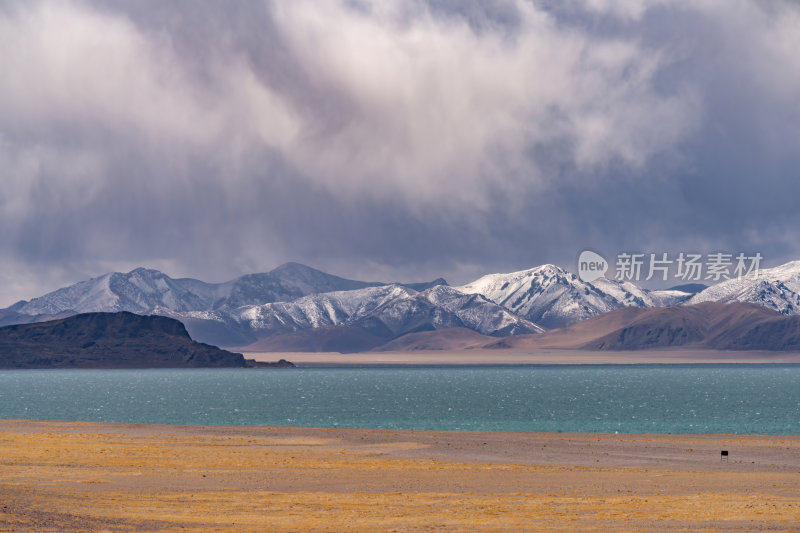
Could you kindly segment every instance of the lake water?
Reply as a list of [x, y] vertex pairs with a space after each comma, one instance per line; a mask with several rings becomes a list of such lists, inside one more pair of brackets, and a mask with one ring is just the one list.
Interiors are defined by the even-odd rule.
[[458, 367], [388, 367], [267, 369], [118, 370], [36, 370], [0, 371], [0, 418], [101, 421], [209, 425], [263, 425], [455, 430], [489, 430], [571, 432], [741, 433], [800, 434], [800, 365], [612, 365], [570, 366]]

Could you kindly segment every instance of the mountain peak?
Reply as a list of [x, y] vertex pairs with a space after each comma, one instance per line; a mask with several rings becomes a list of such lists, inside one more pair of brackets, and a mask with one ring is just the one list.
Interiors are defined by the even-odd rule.
[[727, 280], [711, 286], [693, 296], [688, 302], [692, 304], [709, 301], [724, 302], [749, 302], [769, 308], [784, 314], [800, 314], [800, 261], [792, 261], [776, 267], [760, 270], [757, 279], [753, 279], [749, 276]]
[[158, 277], [169, 277], [161, 271], [144, 267], [138, 267], [123, 275], [130, 277], [134, 276], [155, 278]]
[[759, 278], [765, 278], [787, 280], [790, 278], [800, 276], [800, 260], [791, 261], [773, 268], [765, 269], [761, 269], [759, 273]]
[[270, 274], [283, 274], [300, 273], [298, 272], [307, 273], [311, 273], [326, 274], [319, 270], [309, 266], [296, 262], [286, 262], [277, 267], [270, 271]]
[[528, 270], [531, 272], [537, 272], [563, 274], [567, 274], [571, 273], [564, 268], [554, 264], [544, 264]]
[[403, 286], [419, 292], [421, 292], [434, 287], [441, 286], [449, 286], [446, 280], [441, 277], [429, 282], [407, 283], [400, 284]]
[[477, 293], [536, 324], [549, 328], [563, 327], [604, 312], [621, 307], [645, 307], [652, 304], [646, 293], [634, 285], [601, 278], [592, 283], [583, 282], [576, 275], [557, 265], [547, 264], [525, 270], [504, 274], [490, 274], [457, 289], [465, 293]]

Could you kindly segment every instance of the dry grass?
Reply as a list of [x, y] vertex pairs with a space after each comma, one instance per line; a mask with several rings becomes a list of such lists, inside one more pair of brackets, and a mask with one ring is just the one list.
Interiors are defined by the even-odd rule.
[[[738, 438], [740, 445], [777, 450], [772, 462], [786, 455], [787, 464], [721, 466], [716, 462], [705, 472], [692, 462], [675, 469], [662, 462], [638, 467], [614, 459], [591, 466], [548, 458], [521, 460], [519, 446], [558, 446], [558, 436], [521, 435], [506, 448], [495, 444], [484, 460], [476, 460], [458, 434], [409, 432], [341, 431], [254, 428], [236, 430], [66, 423], [7, 422], [0, 426], [0, 501], [0, 530], [69, 530], [366, 531], [433, 531], [445, 529], [493, 531], [548, 530], [754, 530], [797, 531], [800, 527], [800, 472], [795, 464], [800, 446], [797, 438]], [[616, 437], [570, 436], [569, 446], [615, 446], [632, 453], [654, 443], [671, 453], [679, 446], [719, 446], [713, 439], [621, 435]]]

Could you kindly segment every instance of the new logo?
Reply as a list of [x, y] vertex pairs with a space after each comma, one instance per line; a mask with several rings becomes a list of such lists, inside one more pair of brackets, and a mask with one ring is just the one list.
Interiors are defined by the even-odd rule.
[[580, 279], [585, 282], [591, 282], [601, 277], [603, 277], [608, 269], [608, 263], [603, 257], [596, 253], [585, 249], [580, 255], [578, 261], [578, 274]]

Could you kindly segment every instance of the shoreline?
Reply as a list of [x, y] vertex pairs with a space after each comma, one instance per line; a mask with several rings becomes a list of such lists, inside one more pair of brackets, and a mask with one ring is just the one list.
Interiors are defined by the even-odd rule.
[[662, 438], [683, 438], [702, 437], [715, 438], [800, 439], [800, 433], [712, 433], [650, 432], [617, 432], [567, 431], [563, 432], [553, 431], [494, 429], [434, 429], [388, 428], [345, 426], [308, 426], [288, 425], [204, 424], [141, 422], [98, 421], [74, 419], [67, 420], [26, 418], [0, 418], [0, 428], [9, 425], [74, 425], [101, 426], [109, 431], [130, 429], [149, 428], [153, 430], [162, 429], [171, 429], [183, 432], [231, 432], [240, 433], [269, 431], [276, 432], [286, 431], [301, 432], [328, 432], [332, 431], [351, 432], [369, 432], [393, 434], [402, 433], [424, 434], [428, 433], [462, 435], [474, 434], [479, 435], [487, 434], [530, 435], [563, 439], [576, 438], [587, 439], [593, 437], [622, 437], [639, 438], [643, 437]]
[[299, 367], [342, 366], [502, 366], [529, 365], [574, 365], [691, 364], [800, 364], [800, 352], [732, 351], [700, 350], [683, 350], [679, 349], [642, 351], [596, 351], [561, 349], [551, 349], [532, 351], [496, 350], [464, 350], [344, 353], [332, 352], [243, 352], [245, 358], [261, 361], [273, 361], [283, 357]]
[[[142, 424], [0, 420], [0, 529], [81, 531], [124, 530], [151, 531], [166, 529], [241, 531], [275, 531], [474, 530], [584, 530], [651, 531], [683, 529], [724, 531], [795, 530], [800, 522], [800, 436], [752, 435], [624, 434], [387, 430], [243, 426], [182, 426]], [[726, 461], [721, 456], [721, 450], [730, 451]]]

